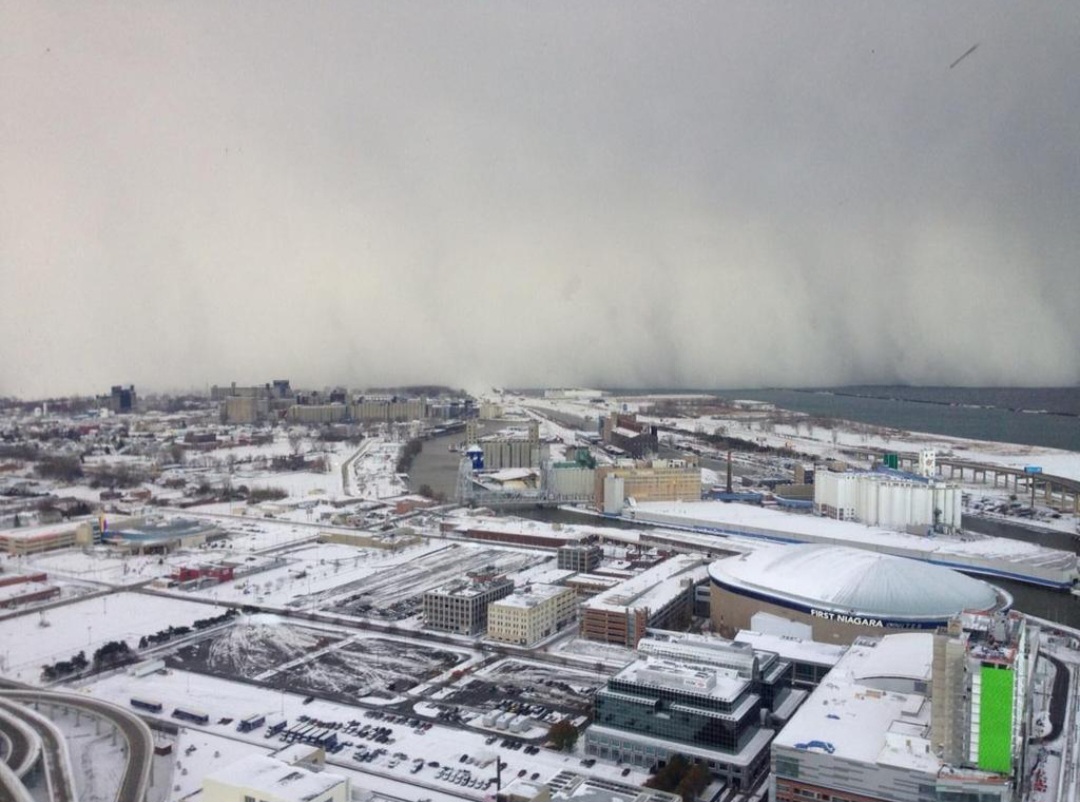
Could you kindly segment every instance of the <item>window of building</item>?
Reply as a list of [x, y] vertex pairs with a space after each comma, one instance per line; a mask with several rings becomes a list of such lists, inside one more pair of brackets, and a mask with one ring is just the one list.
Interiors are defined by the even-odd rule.
[[775, 772], [777, 776], [782, 776], [794, 778], [799, 778], [799, 764], [797, 760], [787, 757], [777, 756], [775, 760]]

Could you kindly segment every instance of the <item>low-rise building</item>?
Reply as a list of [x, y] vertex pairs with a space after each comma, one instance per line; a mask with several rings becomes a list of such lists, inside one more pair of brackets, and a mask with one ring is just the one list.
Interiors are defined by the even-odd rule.
[[354, 532], [338, 531], [328, 531], [320, 532], [319, 537], [320, 542], [343, 544], [363, 548], [371, 548], [395, 552], [421, 543], [421, 538], [410, 527], [400, 527], [387, 532], [358, 531]]
[[46, 573], [39, 572], [34, 574], [6, 575], [0, 578], [0, 608], [6, 608], [18, 606], [36, 601], [42, 601], [59, 597], [61, 592], [59, 587], [48, 583]]
[[56, 525], [18, 528], [0, 532], [0, 549], [12, 555], [26, 555], [56, 549], [69, 547], [76, 544], [76, 535], [79, 525], [73, 523], [66, 525]]
[[591, 777], [564, 770], [544, 783], [522, 777], [515, 779], [499, 793], [499, 801], [504, 802], [588, 802], [683, 802], [683, 798], [674, 793], [622, 783], [617, 780]]
[[568, 570], [580, 573], [591, 573], [600, 565], [603, 554], [601, 547], [594, 544], [568, 544], [559, 548], [557, 558], [557, 564], [560, 569]]
[[255, 799], [261, 802], [351, 802], [350, 780], [346, 777], [325, 771], [317, 771], [303, 764], [293, 764], [262, 753], [247, 756], [224, 768], [207, 775], [203, 780], [202, 795], [203, 802], [250, 802]]
[[490, 639], [518, 645], [529, 646], [553, 634], [575, 619], [578, 605], [577, 596], [571, 588], [552, 585], [534, 584], [526, 589], [512, 594], [492, 603], [488, 607], [487, 635]]
[[634, 647], [644, 635], [647, 628], [679, 628], [680, 624], [688, 623], [693, 610], [694, 586], [706, 580], [708, 575], [705, 557], [695, 554], [681, 554], [672, 557], [657, 566], [626, 580], [582, 603], [581, 608], [581, 636], [588, 639]]
[[735, 636], [735, 642], [748, 644], [757, 651], [773, 652], [792, 665], [792, 686], [810, 689], [816, 687], [835, 666], [847, 649], [846, 645], [829, 644], [790, 635], [781, 635], [741, 629]]
[[428, 628], [466, 635], [476, 635], [484, 632], [487, 625], [487, 611], [490, 604], [511, 594], [514, 589], [513, 581], [504, 577], [484, 578], [470, 577], [465, 579], [459, 579], [424, 593], [423, 600], [424, 625]]
[[572, 771], [564, 770], [546, 782], [536, 782], [523, 777], [514, 780], [498, 794], [502, 802], [592, 802], [682, 802], [682, 797], [676, 794], [597, 777], [580, 775]]

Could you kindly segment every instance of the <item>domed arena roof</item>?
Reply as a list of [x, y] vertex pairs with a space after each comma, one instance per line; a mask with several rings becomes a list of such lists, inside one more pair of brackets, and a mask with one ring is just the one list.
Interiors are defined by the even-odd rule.
[[750, 553], [717, 561], [708, 568], [713, 582], [736, 592], [833, 612], [894, 619], [944, 619], [966, 610], [990, 610], [1008, 607], [1012, 600], [1008, 594], [986, 583], [944, 567], [912, 559], [849, 547], [824, 544], [801, 544], [762, 548]]

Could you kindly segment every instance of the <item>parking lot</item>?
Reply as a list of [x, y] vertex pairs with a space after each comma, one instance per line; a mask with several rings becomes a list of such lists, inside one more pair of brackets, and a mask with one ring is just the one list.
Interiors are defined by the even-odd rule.
[[368, 634], [351, 634], [288, 623], [272, 616], [254, 616], [238, 620], [234, 625], [198, 641], [184, 645], [164, 658], [168, 667], [280, 688], [347, 703], [366, 697], [388, 700], [451, 669], [470, 658], [466, 652], [431, 646], [401, 638], [393, 640]]
[[486, 726], [496, 726], [490, 715], [501, 713], [510, 713], [531, 719], [537, 723], [547, 725], [563, 717], [575, 718], [587, 714], [594, 694], [605, 678], [601, 675], [560, 666], [508, 658], [497, 662], [476, 674], [463, 685], [454, 687], [441, 701], [448, 704], [468, 708], [488, 717], [490, 723]]

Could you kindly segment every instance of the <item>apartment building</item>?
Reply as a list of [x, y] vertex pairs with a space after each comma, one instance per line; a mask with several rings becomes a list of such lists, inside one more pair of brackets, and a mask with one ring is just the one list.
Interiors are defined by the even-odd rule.
[[522, 646], [530, 646], [553, 634], [576, 618], [578, 603], [577, 595], [571, 588], [554, 585], [536, 584], [491, 603], [488, 607], [487, 635], [490, 639]]

